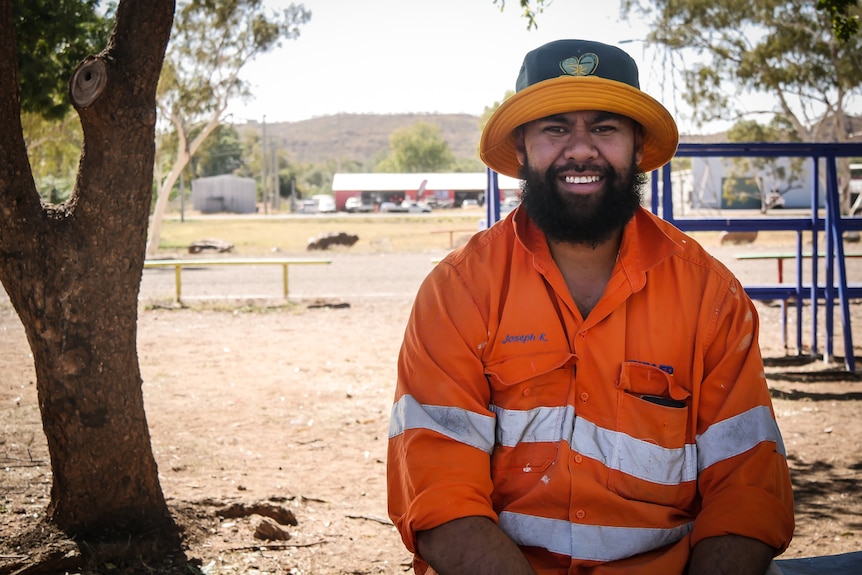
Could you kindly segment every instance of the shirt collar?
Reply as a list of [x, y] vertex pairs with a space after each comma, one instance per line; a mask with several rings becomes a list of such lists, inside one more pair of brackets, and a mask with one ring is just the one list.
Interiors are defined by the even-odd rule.
[[[625, 227], [618, 260], [621, 267], [635, 291], [641, 288], [645, 282], [647, 271], [661, 262], [684, 249], [682, 245], [669, 234], [671, 225], [641, 207]], [[525, 210], [520, 206], [513, 212], [511, 220], [517, 240], [532, 257], [538, 269], [543, 270], [554, 263], [544, 233], [528, 216]]]

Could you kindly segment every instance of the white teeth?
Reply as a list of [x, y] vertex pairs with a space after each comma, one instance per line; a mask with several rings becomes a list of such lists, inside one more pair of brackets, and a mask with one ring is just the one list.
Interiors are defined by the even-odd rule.
[[600, 176], [567, 176], [565, 178], [565, 182], [571, 184], [581, 184], [594, 183], [600, 180]]

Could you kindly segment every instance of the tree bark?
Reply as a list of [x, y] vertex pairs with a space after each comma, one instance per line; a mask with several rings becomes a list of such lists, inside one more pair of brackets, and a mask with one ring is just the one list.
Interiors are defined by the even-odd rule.
[[54, 475], [48, 517], [78, 541], [127, 538], [154, 532], [164, 545], [153, 556], [178, 546], [177, 532], [160, 486], [145, 413], [136, 345], [138, 295], [143, 266], [149, 210], [152, 196], [156, 110], [155, 94], [175, 10], [174, 0], [123, 0], [119, 3], [114, 31], [105, 51], [82, 62], [70, 81], [70, 97], [82, 121], [84, 143], [75, 190], [68, 202], [58, 206], [41, 203], [30, 170], [21, 125], [14, 29], [9, 0], [0, 0], [0, 279], [22, 321], [34, 357], [39, 403]]

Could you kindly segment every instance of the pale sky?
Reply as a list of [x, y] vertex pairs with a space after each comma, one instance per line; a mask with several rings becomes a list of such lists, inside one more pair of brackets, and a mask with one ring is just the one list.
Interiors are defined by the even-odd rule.
[[[507, 0], [504, 12], [490, 0], [306, 0], [301, 3], [313, 13], [310, 21], [302, 27], [299, 39], [284, 42], [282, 47], [257, 59], [246, 67], [242, 76], [249, 81], [254, 98], [246, 103], [235, 102], [227, 108], [235, 123], [252, 120], [271, 122], [294, 121], [341, 113], [464, 113], [478, 115], [513, 88], [523, 57], [530, 50], [549, 41], [565, 38], [580, 38], [617, 44], [632, 55], [639, 65], [641, 86], [676, 115], [674, 95], [662, 87], [662, 75], [651, 50], [646, 49], [642, 40], [648, 31], [644, 21], [619, 21], [619, 0], [552, 0], [538, 19], [539, 29], [527, 31], [518, 0]], [[265, 0], [274, 10], [289, 5], [289, 0]]]

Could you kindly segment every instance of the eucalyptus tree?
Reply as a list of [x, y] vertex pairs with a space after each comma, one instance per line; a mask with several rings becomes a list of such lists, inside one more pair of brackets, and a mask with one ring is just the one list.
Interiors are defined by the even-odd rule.
[[[175, 8], [173, 0], [121, 0], [104, 50], [79, 62], [62, 58], [54, 72], [37, 80], [30, 69], [19, 73], [16, 17], [10, 0], [0, 0], [0, 280], [21, 320], [32, 352], [41, 416], [51, 463], [52, 487], [46, 518], [78, 542], [85, 558], [100, 557], [115, 560], [126, 553], [159, 562], [169, 554], [182, 554], [178, 532], [161, 490], [144, 409], [136, 339], [138, 295], [144, 259], [148, 214], [151, 201], [156, 115], [156, 90]], [[69, 200], [58, 205], [43, 202], [34, 182], [22, 126], [21, 109], [35, 105], [28, 95], [56, 89], [56, 75], [68, 79], [68, 99], [80, 118], [84, 143], [74, 190]], [[57, 110], [59, 95], [35, 109]], [[21, 82], [44, 82], [21, 90]]]
[[181, 173], [205, 140], [222, 121], [229, 102], [249, 95], [249, 85], [240, 76], [242, 69], [257, 56], [280, 46], [283, 40], [297, 39], [301, 26], [310, 20], [312, 14], [301, 4], [292, 4], [278, 13], [266, 10], [263, 0], [227, 0], [216, 2], [209, 0], [187, 0], [178, 6], [175, 25], [159, 87], [158, 102], [161, 118], [165, 123], [162, 135], [168, 134], [175, 146], [169, 168], [159, 186], [149, 232], [147, 254], [154, 254], [158, 248], [161, 225], [171, 192]]
[[381, 172], [404, 172], [409, 173], [449, 171], [456, 162], [448, 143], [442, 136], [440, 127], [426, 122], [417, 122], [412, 125], [393, 131], [389, 138], [390, 144], [390, 154], [376, 166], [375, 170]]
[[[644, 14], [651, 22], [647, 40], [665, 50], [683, 80], [677, 94], [692, 108], [696, 123], [718, 119], [736, 121], [759, 116], [779, 116], [792, 127], [801, 142], [851, 141], [860, 121], [850, 115], [862, 103], [862, 34], [844, 34], [840, 39], [836, 20], [842, 14], [828, 9], [833, 4], [845, 5], [845, 21], [859, 21], [860, 9], [857, 2], [796, 0], [623, 0], [625, 12]], [[845, 212], [849, 204], [848, 180], [845, 176], [842, 202]], [[844, 158], [838, 166], [846, 173], [848, 161]]]
[[[817, 0], [815, 6], [817, 10], [822, 12], [827, 18], [834, 31], [836, 38], [843, 42], [849, 40], [860, 32], [860, 21], [858, 12], [854, 12], [854, 8], [858, 7], [858, 0]], [[527, 26], [528, 30], [538, 28], [538, 20], [546, 5], [550, 5], [553, 0], [517, 0], [522, 11], [522, 15], [528, 22]], [[493, 3], [499, 5], [501, 11], [505, 9], [506, 0], [493, 0]], [[623, 6], [630, 4], [629, 0], [620, 0]]]

